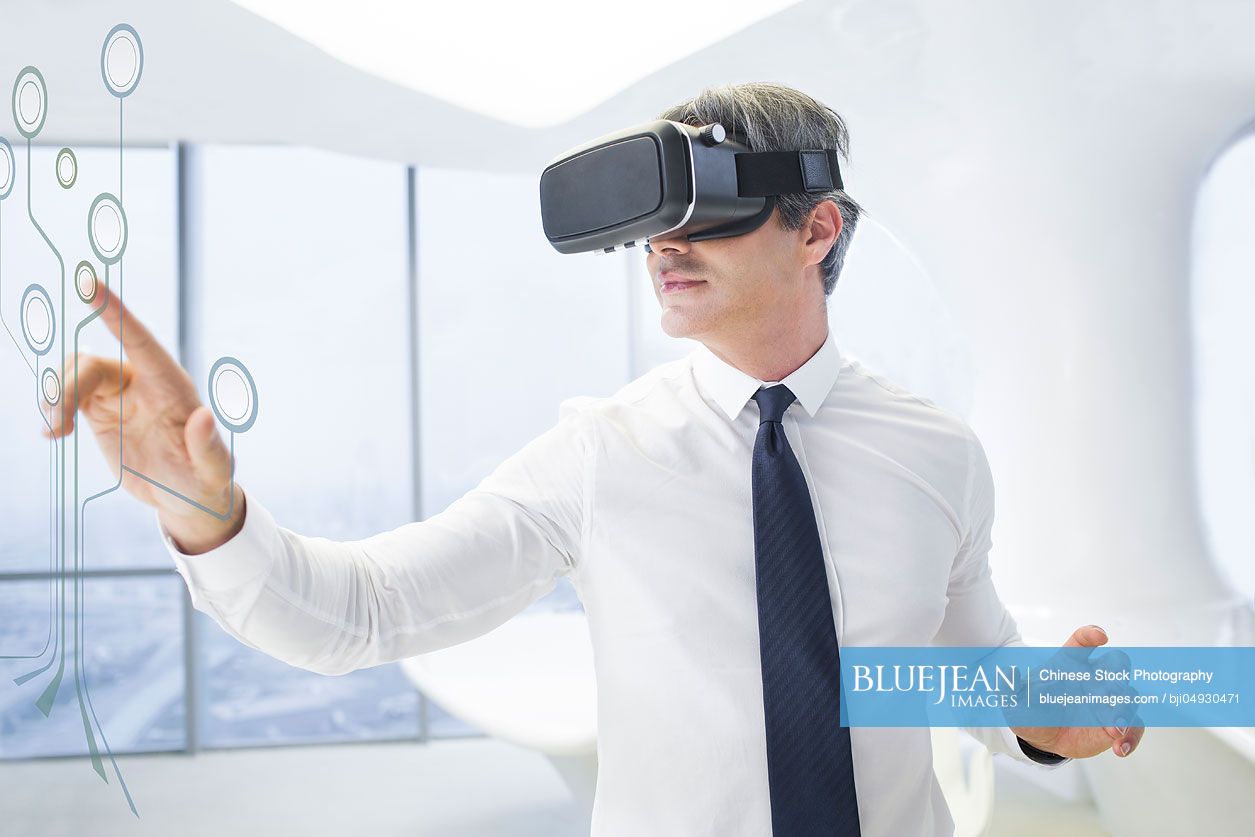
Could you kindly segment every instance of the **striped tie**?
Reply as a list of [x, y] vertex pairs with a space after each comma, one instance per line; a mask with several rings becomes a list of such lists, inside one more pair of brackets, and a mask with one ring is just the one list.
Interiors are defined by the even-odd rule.
[[860, 832], [849, 729], [840, 725], [840, 675], [839, 652], [820, 539], [805, 477], [789, 445], [781, 422], [785, 410], [797, 397], [784, 384], [759, 389], [752, 398], [759, 404], [760, 424], [753, 453], [752, 488], [759, 630], [773, 837], [859, 836]]

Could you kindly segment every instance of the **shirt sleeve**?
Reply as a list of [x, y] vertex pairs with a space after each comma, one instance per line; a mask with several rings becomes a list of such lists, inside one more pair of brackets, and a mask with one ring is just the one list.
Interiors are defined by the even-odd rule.
[[458, 644], [497, 627], [554, 588], [559, 577], [576, 571], [582, 559], [593, 446], [592, 413], [567, 407], [578, 399], [567, 399], [557, 424], [501, 463], [477, 485], [437, 515], [359, 540], [341, 541], [302, 535], [277, 525], [271, 513], [256, 497], [246, 496], [243, 527], [231, 540], [203, 554], [186, 555], [158, 523], [177, 570], [187, 584], [193, 606], [213, 618], [226, 632], [248, 646], [297, 667], [324, 674], [337, 675]]
[[[1025, 646], [1014, 619], [1000, 599], [993, 583], [988, 557], [992, 544], [992, 528], [994, 517], [994, 484], [989, 463], [982, 445], [970, 428], [965, 428], [968, 464], [965, 493], [966, 531], [953, 565], [947, 590], [948, 604], [933, 644], [941, 646], [973, 646], [982, 647]], [[967, 732], [994, 752], [1001, 752], [1018, 761], [1052, 769], [1072, 759], [1038, 750], [1045, 757], [1037, 759], [1022, 747], [1019, 739], [1009, 726], [999, 727], [963, 727]]]

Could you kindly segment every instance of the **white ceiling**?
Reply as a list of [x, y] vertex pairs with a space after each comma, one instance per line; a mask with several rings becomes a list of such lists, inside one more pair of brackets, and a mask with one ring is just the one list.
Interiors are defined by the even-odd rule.
[[233, 0], [236, 4], [280, 26], [344, 62], [379, 78], [530, 129], [563, 123], [616, 94], [649, 73], [719, 41], [797, 2], [793, 0], [700, 0], [680, 4], [670, 0], [632, 0], [630, 5], [582, 0], [547, 0], [542, 4], [502, 0], [467, 0], [457, 3], [410, 3], [388, 0]]
[[[838, 109], [852, 126], [855, 177], [861, 165], [880, 169], [888, 185], [907, 175], [903, 155], [921, 165], [920, 142], [936, 160], [970, 139], [954, 129], [957, 122], [984, 130], [974, 141], [991, 141], [1012, 112], [1018, 126], [1039, 122], [1052, 129], [1060, 118], [1170, 117], [1172, 101], [1196, 102], [1202, 89], [1215, 90], [1215, 112], [1228, 114], [1255, 77], [1255, 54], [1244, 34], [1255, 30], [1255, 4], [1233, 0], [1156, 3], [1152, 12], [1139, 0], [1108, 0], [1102, 3], [981, 0], [936, 4], [921, 0], [806, 0], [655, 71], [556, 127], [528, 128], [484, 115], [349, 66], [229, 0], [66, 0], [36, 3], [0, 0], [0, 86], [7, 90], [23, 65], [37, 64], [47, 80], [50, 107], [40, 144], [116, 143], [118, 101], [105, 92], [98, 67], [103, 36], [118, 22], [131, 23], [144, 41], [144, 69], [140, 86], [124, 105], [127, 142], [294, 143], [368, 156], [456, 168], [535, 172], [560, 151], [598, 134], [647, 118], [709, 84], [770, 79], [798, 86]], [[538, 52], [560, 51], [567, 36], [555, 39], [545, 3], [527, 4], [533, 24], [519, 29], [519, 38]], [[552, 65], [503, 60], [496, 71], [515, 88], [552, 85]], [[657, 36], [687, 19], [659, 13], [644, 36]], [[455, 27], [442, 36], [451, 43], [474, 41], [475, 36]], [[608, 45], [622, 34], [588, 32], [587, 39]], [[0, 134], [18, 143], [11, 116], [4, 117]], [[637, 15], [637, 5], [623, 4], [623, 15]]]

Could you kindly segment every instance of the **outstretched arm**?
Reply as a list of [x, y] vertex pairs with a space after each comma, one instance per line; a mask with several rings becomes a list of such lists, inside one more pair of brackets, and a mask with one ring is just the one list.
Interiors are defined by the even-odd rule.
[[255, 497], [247, 496], [243, 527], [230, 540], [202, 554], [186, 555], [163, 529], [178, 572], [186, 581], [194, 607], [210, 616], [228, 633], [249, 646], [295, 666], [325, 674], [339, 674], [450, 646], [474, 638], [501, 624], [555, 587], [558, 577], [576, 571], [582, 558], [585, 528], [585, 500], [594, 443], [591, 414], [569, 410], [556, 425], [507, 459], [472, 489], [435, 516], [359, 540], [342, 542], [299, 534], [278, 526], [267, 509]]

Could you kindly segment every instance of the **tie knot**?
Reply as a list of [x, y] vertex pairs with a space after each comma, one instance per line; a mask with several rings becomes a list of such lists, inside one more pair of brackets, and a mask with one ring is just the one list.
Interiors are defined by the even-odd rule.
[[759, 389], [752, 397], [759, 404], [760, 418], [760, 424], [766, 422], [781, 422], [783, 414], [787, 408], [797, 397], [786, 385], [778, 384], [768, 387]]

